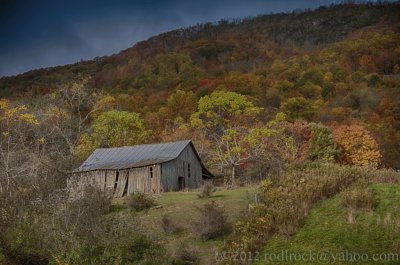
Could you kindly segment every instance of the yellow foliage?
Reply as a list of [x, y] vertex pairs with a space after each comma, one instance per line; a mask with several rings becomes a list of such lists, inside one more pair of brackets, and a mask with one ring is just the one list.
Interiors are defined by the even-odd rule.
[[341, 125], [336, 127], [333, 132], [335, 139], [338, 144], [342, 149], [342, 161], [346, 163], [360, 166], [365, 167], [367, 166], [378, 167], [380, 164], [382, 156], [380, 152], [378, 144], [374, 137], [370, 134], [368, 130], [361, 125], [357, 124], [350, 125]]

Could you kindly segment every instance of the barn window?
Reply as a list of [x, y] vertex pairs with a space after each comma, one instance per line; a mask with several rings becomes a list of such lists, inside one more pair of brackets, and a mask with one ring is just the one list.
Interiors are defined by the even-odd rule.
[[151, 165], [149, 168], [149, 172], [150, 178], [153, 178], [153, 168]]
[[187, 168], [188, 174], [188, 178], [192, 177], [191, 176], [191, 171], [190, 164], [189, 162], [187, 166], [189, 166]]

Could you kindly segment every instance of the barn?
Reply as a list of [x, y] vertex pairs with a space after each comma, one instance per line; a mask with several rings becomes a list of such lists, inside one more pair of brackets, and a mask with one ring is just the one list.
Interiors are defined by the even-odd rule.
[[202, 162], [191, 140], [173, 142], [122, 147], [114, 148], [104, 148], [96, 149], [83, 163], [80, 167], [73, 172], [73, 176], [69, 180], [68, 186], [73, 188], [75, 192], [79, 192], [87, 185], [97, 186], [102, 190], [115, 198], [119, 197], [123, 197], [135, 192], [152, 193], [157, 193], [182, 190], [188, 188], [195, 188], [199, 187], [204, 179], [212, 178], [213, 176], [206, 168]]

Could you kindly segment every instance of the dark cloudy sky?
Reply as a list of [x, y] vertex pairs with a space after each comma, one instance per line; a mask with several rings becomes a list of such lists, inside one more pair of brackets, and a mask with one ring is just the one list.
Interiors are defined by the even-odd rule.
[[299, 9], [312, 8], [338, 1], [332, 0], [201, 0], [196, 1], [186, 0], [150, 0], [146, 1], [128, 0], [22, 0], [0, 0], [0, 76], [13, 75], [37, 68], [73, 63], [82, 59], [90, 59], [98, 56], [109, 55], [131, 46], [138, 41], [146, 39], [156, 34], [177, 28], [189, 26], [201, 22], [216, 21], [222, 18], [234, 18]]

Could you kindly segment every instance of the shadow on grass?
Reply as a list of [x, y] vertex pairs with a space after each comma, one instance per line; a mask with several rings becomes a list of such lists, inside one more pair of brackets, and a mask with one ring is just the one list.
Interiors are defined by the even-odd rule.
[[213, 195], [209, 198], [220, 198], [227, 197], [227, 195], [223, 195], [221, 194], [219, 195]]

